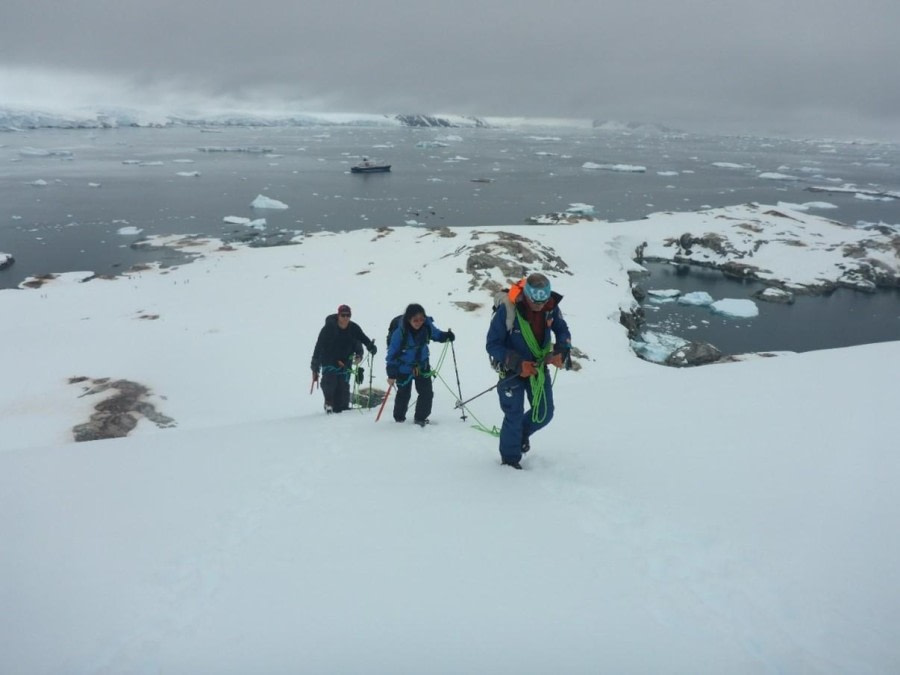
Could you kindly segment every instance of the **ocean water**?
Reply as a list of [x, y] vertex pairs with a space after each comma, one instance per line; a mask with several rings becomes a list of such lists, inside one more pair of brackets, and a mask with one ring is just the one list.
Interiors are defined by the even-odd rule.
[[[655, 211], [688, 210], [747, 202], [829, 202], [838, 208], [812, 212], [847, 223], [866, 222], [900, 223], [900, 201], [863, 200], [852, 195], [808, 192], [807, 187], [854, 184], [863, 189], [900, 190], [900, 146], [673, 134], [643, 135], [574, 128], [436, 129], [325, 126], [321, 127], [223, 127], [210, 132], [194, 127], [81, 130], [43, 129], [0, 134], [0, 252], [12, 253], [17, 263], [0, 274], [0, 288], [14, 288], [30, 274], [88, 270], [108, 275], [162, 254], [131, 249], [130, 244], [143, 236], [188, 233], [228, 237], [246, 234], [247, 228], [223, 223], [225, 217], [267, 218], [267, 235], [279, 232], [352, 230], [365, 227], [522, 225], [529, 217], [565, 210], [572, 203], [594, 204], [597, 217], [614, 221], [637, 219]], [[391, 173], [353, 176], [348, 169], [364, 155], [392, 163]], [[259, 193], [289, 205], [283, 211], [251, 209], [250, 204]], [[646, 167], [643, 173], [581, 168], [585, 162]], [[764, 171], [794, 176], [798, 180], [773, 180], [759, 177]]]
[[764, 351], [785, 351], [800, 352], [900, 340], [900, 289], [867, 293], [846, 289], [837, 289], [827, 297], [796, 295], [793, 304], [772, 303], [753, 298], [753, 294], [766, 288], [763, 283], [730, 278], [713, 269], [665, 263], [644, 263], [650, 275], [640, 279], [636, 284], [645, 291], [655, 289], [677, 289], [683, 294], [698, 291], [706, 291], [716, 300], [729, 299], [754, 300], [760, 314], [751, 318], [728, 317], [715, 314], [707, 307], [687, 306], [672, 302], [659, 302], [648, 299], [642, 303], [645, 314], [645, 330], [658, 334], [672, 335], [691, 341], [706, 342], [715, 346], [725, 355], [735, 355]]

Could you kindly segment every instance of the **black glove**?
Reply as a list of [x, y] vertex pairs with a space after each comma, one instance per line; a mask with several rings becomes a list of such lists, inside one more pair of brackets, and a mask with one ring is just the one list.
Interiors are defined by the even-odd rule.
[[364, 381], [364, 368], [359, 366], [356, 370], [356, 374], [355, 378], [357, 384], [362, 384]]
[[398, 379], [399, 377], [399, 371], [396, 369], [392, 368], [388, 368], [387, 371], [387, 377], [390, 379]]
[[373, 342], [368, 348], [369, 353], [373, 356], [376, 355], [377, 351], [377, 346]]
[[446, 339], [446, 341], [453, 343], [455, 339], [455, 335], [452, 330], [453, 329], [448, 329], [445, 333]]

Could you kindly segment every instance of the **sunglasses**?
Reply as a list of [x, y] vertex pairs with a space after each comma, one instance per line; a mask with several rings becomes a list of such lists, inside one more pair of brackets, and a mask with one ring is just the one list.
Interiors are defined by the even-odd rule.
[[339, 316], [341, 318], [350, 318], [351, 316], [351, 314], [347, 313], [340, 313]]

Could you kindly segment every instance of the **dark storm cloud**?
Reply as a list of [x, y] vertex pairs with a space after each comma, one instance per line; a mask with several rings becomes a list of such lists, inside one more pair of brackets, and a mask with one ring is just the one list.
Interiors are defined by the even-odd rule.
[[853, 4], [833, 0], [681, 1], [634, 3], [628, 0], [559, 0], [555, 3], [458, 0], [454, 2], [278, 1], [198, 3], [191, 0], [144, 2], [132, 0], [5, 0], [0, 15], [0, 67], [37, 67], [113, 75], [149, 88], [159, 85], [239, 98], [267, 94], [362, 112], [453, 112], [477, 114], [610, 118], [732, 130], [839, 130], [898, 129], [900, 43], [892, 33], [900, 22], [900, 4], [893, 0], [862, 0]]

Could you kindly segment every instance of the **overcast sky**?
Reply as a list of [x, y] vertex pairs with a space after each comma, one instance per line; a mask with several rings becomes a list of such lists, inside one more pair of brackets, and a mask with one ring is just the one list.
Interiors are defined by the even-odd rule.
[[900, 0], [877, 0], [541, 0], [255, 0], [2, 0], [0, 7], [0, 105], [17, 102], [99, 105], [212, 97], [268, 105], [277, 98], [314, 112], [453, 113], [492, 116], [573, 117], [659, 123], [693, 130], [861, 136], [900, 140]]

